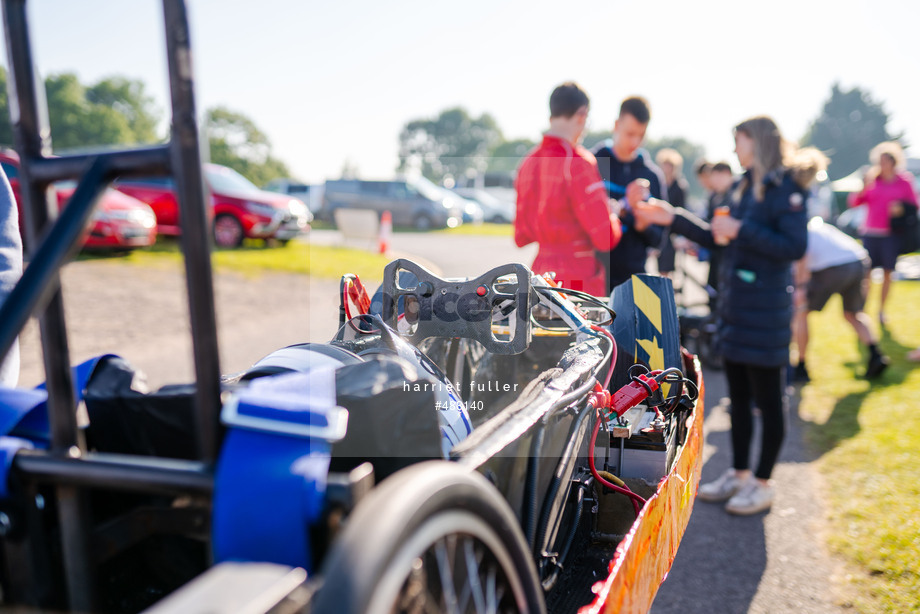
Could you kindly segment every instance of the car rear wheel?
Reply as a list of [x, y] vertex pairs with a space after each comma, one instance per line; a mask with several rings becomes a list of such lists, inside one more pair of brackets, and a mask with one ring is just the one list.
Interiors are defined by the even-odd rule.
[[234, 248], [239, 247], [242, 243], [245, 235], [242, 225], [236, 217], [227, 213], [216, 216], [214, 223], [214, 238], [216, 246], [223, 248]]
[[434, 226], [433, 222], [430, 216], [425, 214], [421, 214], [416, 217], [414, 226], [418, 230], [422, 231], [426, 231], [431, 230]]
[[531, 557], [515, 515], [497, 490], [480, 474], [443, 460], [416, 464], [389, 477], [356, 507], [322, 569], [322, 586], [312, 607], [315, 613], [463, 612], [490, 613], [519, 612], [544, 613], [543, 595]]

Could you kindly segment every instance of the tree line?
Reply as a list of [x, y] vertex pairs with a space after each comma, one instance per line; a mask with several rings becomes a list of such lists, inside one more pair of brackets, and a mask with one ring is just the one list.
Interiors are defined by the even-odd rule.
[[[416, 169], [432, 181], [441, 182], [449, 178], [456, 180], [468, 174], [513, 172], [527, 152], [537, 144], [526, 138], [506, 140], [494, 117], [487, 113], [474, 118], [462, 106], [443, 110], [437, 117], [411, 120], [405, 124], [400, 134], [399, 161], [398, 172]], [[683, 156], [685, 163], [685, 174], [691, 183], [691, 189], [698, 186], [692, 171], [692, 164], [704, 154], [704, 147], [679, 138], [648, 139], [645, 146], [652, 156], [665, 147], [676, 149]], [[594, 131], [586, 134], [582, 143], [589, 148], [610, 137], [610, 131]]]
[[[514, 171], [522, 158], [536, 143], [529, 139], [506, 139], [494, 118], [488, 112], [474, 118], [461, 106], [440, 111], [436, 117], [414, 119], [404, 124], [399, 137], [399, 173], [414, 168], [433, 181], [440, 182], [450, 178], [455, 180], [469, 174]], [[801, 145], [812, 145], [825, 152], [831, 160], [827, 174], [831, 180], [845, 177], [867, 163], [870, 149], [882, 141], [897, 140], [906, 146], [903, 134], [892, 134], [888, 129], [889, 116], [882, 103], [876, 101], [867, 90], [857, 87], [845, 91], [835, 82], [820, 112], [800, 141]], [[683, 156], [685, 175], [693, 192], [700, 192], [692, 166], [705, 152], [702, 146], [681, 137], [665, 137], [646, 141], [645, 147], [653, 157], [663, 147], [673, 148]], [[589, 148], [610, 137], [609, 131], [595, 131], [585, 134], [584, 145]]]
[[[167, 142], [169, 136], [159, 128], [163, 114], [147, 91], [143, 82], [120, 76], [108, 77], [91, 84], [82, 84], [74, 73], [61, 73], [45, 78], [45, 92], [52, 135], [52, 146], [55, 153], [66, 153], [95, 147], [154, 144]], [[203, 123], [212, 162], [233, 168], [258, 185], [263, 185], [272, 179], [289, 176], [290, 172], [285, 163], [273, 156], [270, 140], [248, 116], [222, 106], [207, 109]], [[0, 65], [0, 145], [12, 146], [13, 142], [7, 90], [7, 70]]]
[[[160, 130], [162, 113], [146, 90], [143, 82], [120, 76], [108, 77], [91, 84], [82, 84], [74, 73], [61, 73], [44, 79], [54, 149], [57, 153], [110, 145], [136, 145], [162, 143], [169, 137]], [[399, 136], [399, 172], [414, 168], [436, 183], [482, 172], [513, 172], [523, 157], [537, 143], [527, 138], [507, 139], [494, 117], [486, 112], [476, 118], [461, 106], [442, 110], [436, 117], [413, 119], [404, 124]], [[904, 134], [892, 134], [888, 128], [889, 116], [882, 103], [875, 100], [867, 90], [857, 87], [847, 90], [835, 83], [820, 112], [800, 141], [802, 145], [813, 145], [831, 157], [827, 176], [832, 180], [846, 176], [867, 163], [869, 150], [881, 141], [898, 140], [905, 146]], [[258, 185], [290, 174], [287, 165], [273, 155], [270, 140], [250, 117], [223, 106], [206, 110], [203, 126], [208, 142], [211, 161], [233, 168]], [[684, 172], [692, 192], [700, 192], [691, 165], [704, 154], [704, 147], [681, 137], [649, 139], [645, 147], [653, 157], [663, 147], [675, 148], [684, 158]], [[0, 145], [11, 145], [13, 141], [7, 93], [7, 71], [0, 65]], [[585, 134], [584, 143], [588, 148], [611, 136], [606, 130]]]

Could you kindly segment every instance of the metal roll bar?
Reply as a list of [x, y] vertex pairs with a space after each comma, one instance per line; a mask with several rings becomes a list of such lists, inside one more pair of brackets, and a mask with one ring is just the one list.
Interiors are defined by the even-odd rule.
[[[210, 255], [211, 235], [202, 171], [191, 62], [189, 24], [184, 0], [163, 0], [172, 118], [170, 142], [162, 146], [55, 157], [51, 156], [51, 136], [43, 87], [34, 68], [26, 9], [27, 0], [0, 0], [10, 69], [9, 90], [14, 140], [20, 156], [20, 181], [29, 263], [19, 283], [0, 307], [0, 356], [5, 355], [31, 314], [38, 316], [48, 396], [51, 443], [49, 451], [18, 454], [13, 465], [20, 476], [31, 483], [55, 483], [69, 608], [76, 611], [94, 610], [92, 555], [85, 489], [89, 488], [123, 489], [138, 492], [169, 492], [179, 490], [199, 494], [210, 494], [213, 464], [219, 447], [220, 371]], [[200, 462], [164, 463], [163, 459], [87, 454], [78, 429], [63, 300], [60, 284], [60, 270], [79, 249], [81, 236], [100, 195], [114, 178], [134, 175], [171, 175], [175, 178], [180, 205], [181, 245], [184, 258], [197, 385], [195, 398]], [[59, 217], [52, 182], [64, 179], [76, 179], [79, 185]]]

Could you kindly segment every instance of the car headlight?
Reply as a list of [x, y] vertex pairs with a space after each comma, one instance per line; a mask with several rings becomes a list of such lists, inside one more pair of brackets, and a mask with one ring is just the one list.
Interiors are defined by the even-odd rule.
[[272, 218], [279, 212], [275, 207], [267, 204], [254, 202], [246, 202], [245, 207], [248, 212], [265, 217]]
[[94, 214], [93, 219], [99, 221], [129, 221], [137, 224], [145, 228], [152, 228], [156, 226], [156, 218], [152, 211], [148, 209], [116, 209], [110, 210], [100, 209]]
[[296, 218], [308, 217], [308, 210], [305, 204], [300, 201], [296, 200], [291, 200], [288, 204], [288, 209], [291, 215]]
[[141, 226], [149, 229], [157, 226], [155, 214], [150, 210], [139, 210], [134, 212], [134, 217]]

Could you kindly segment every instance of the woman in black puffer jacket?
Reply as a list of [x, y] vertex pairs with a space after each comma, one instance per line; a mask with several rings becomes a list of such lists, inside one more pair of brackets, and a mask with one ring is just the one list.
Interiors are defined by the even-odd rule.
[[[707, 501], [727, 501], [726, 510], [737, 514], [753, 514], [770, 508], [774, 492], [768, 482], [784, 437], [784, 392], [793, 314], [793, 262], [804, 256], [807, 246], [806, 187], [826, 164], [826, 158], [814, 149], [799, 150], [783, 140], [775, 123], [768, 117], [755, 117], [739, 124], [734, 130], [738, 160], [746, 171], [735, 186], [729, 215], [715, 217], [710, 225], [684, 210], [653, 201], [635, 208], [636, 217], [645, 216], [649, 223], [671, 225], [671, 230], [709, 248], [722, 247], [717, 303], [720, 341], [732, 408], [732, 440], [735, 465], [718, 479], [699, 488], [699, 499]], [[753, 428], [752, 407], [759, 407], [763, 423], [760, 459], [753, 475], [750, 469], [750, 451]]]

